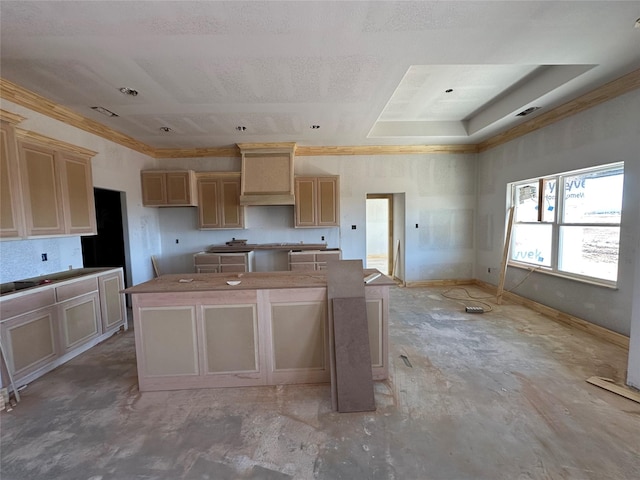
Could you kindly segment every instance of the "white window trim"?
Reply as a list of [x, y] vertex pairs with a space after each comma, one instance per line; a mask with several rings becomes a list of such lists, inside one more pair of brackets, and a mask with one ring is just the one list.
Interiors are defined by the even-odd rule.
[[613, 281], [602, 278], [578, 274], [559, 269], [560, 228], [564, 226], [589, 227], [621, 227], [621, 223], [563, 223], [563, 203], [559, 200], [564, 198], [565, 184], [559, 180], [567, 176], [578, 175], [605, 170], [609, 170], [617, 168], [624, 168], [624, 162], [617, 162], [609, 164], [549, 175], [508, 183], [507, 190], [508, 208], [515, 207], [516, 186], [541, 180], [555, 180], [557, 192], [554, 206], [555, 218], [553, 222], [530, 222], [516, 222], [514, 217], [513, 225], [550, 225], [552, 230], [551, 247], [551, 266], [547, 266], [511, 259], [511, 250], [507, 260], [508, 266], [530, 270], [540, 273], [613, 289], [617, 289], [617, 280]]

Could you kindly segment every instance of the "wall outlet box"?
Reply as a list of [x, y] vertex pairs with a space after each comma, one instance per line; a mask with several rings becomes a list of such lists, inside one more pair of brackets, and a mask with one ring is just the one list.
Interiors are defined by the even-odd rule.
[[466, 306], [465, 308], [465, 312], [470, 313], [484, 313], [484, 309], [482, 307], [470, 306]]

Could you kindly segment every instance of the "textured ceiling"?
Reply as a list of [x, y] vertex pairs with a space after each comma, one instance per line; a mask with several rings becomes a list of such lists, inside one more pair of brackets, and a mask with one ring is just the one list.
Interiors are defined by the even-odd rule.
[[[295, 1], [291, 2], [141, 1], [0, 1], [1, 76], [103, 124], [156, 148], [185, 148], [227, 146], [239, 142], [295, 141], [302, 145], [475, 144], [525, 120], [514, 115], [530, 106], [542, 106], [537, 115], [640, 67], [640, 28], [632, 28], [640, 13], [640, 1], [415, 1]], [[110, 119], [90, 109], [100, 105], [120, 115]], [[139, 90], [138, 97], [124, 96], [117, 89], [124, 86]], [[173, 130], [163, 134], [163, 125]]]

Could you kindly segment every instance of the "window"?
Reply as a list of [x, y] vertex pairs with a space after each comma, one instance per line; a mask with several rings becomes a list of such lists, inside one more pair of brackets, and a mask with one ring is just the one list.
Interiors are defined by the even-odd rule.
[[620, 227], [624, 171], [623, 163], [621, 163], [518, 182], [509, 185], [509, 206], [515, 207], [510, 250], [510, 263], [534, 266], [542, 271], [553, 272], [578, 279], [590, 280], [614, 286], [617, 280]]

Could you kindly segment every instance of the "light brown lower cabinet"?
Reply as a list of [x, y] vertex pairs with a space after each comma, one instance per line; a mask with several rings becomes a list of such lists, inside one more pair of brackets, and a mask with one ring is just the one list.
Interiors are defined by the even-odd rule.
[[253, 271], [254, 256], [254, 252], [220, 253], [214, 253], [200, 252], [194, 255], [194, 267], [196, 273], [234, 273], [249, 272]]
[[[80, 354], [111, 335], [120, 328], [127, 328], [125, 297], [120, 292], [124, 286], [122, 268], [112, 269], [86, 269], [77, 277], [48, 284], [0, 297], [0, 340], [7, 356], [7, 365], [0, 365], [0, 372], [9, 369], [17, 386], [31, 381]], [[9, 379], [2, 376], [2, 386], [7, 386]]]
[[78, 347], [98, 336], [101, 331], [101, 317], [100, 312], [99, 297], [97, 292], [93, 292], [59, 304], [59, 319], [61, 330], [62, 348], [66, 352]]
[[[293, 288], [289, 289], [256, 289], [156, 294], [152, 293], [132, 294], [138, 368], [139, 390], [144, 391], [305, 383], [326, 383], [330, 381], [329, 342], [327, 300], [326, 288]], [[366, 287], [366, 297], [373, 376], [376, 380], [387, 379], [388, 286]]]

